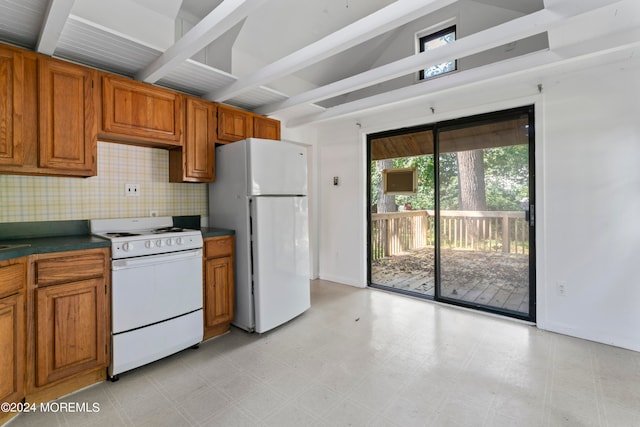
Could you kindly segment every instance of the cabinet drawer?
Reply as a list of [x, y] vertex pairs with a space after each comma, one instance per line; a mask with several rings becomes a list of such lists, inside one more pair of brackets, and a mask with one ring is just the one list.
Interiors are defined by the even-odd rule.
[[205, 241], [205, 257], [208, 258], [231, 255], [233, 251], [233, 238], [228, 236], [223, 237], [219, 237], [207, 239]]
[[0, 297], [10, 295], [21, 291], [26, 280], [25, 265], [25, 261], [19, 261], [14, 263], [10, 262], [4, 262], [0, 263]]
[[71, 256], [63, 256], [38, 260], [35, 265], [36, 283], [38, 286], [42, 286], [79, 280], [104, 276], [105, 272], [105, 255], [101, 253], [90, 254]]

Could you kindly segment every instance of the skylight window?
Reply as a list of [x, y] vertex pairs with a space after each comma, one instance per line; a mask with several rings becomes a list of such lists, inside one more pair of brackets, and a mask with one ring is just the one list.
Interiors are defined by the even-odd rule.
[[[439, 31], [419, 38], [419, 42], [420, 52], [424, 52], [428, 50], [432, 50], [450, 43], [456, 40], [456, 27], [455, 25]], [[450, 61], [435, 65], [420, 71], [420, 80], [428, 79], [437, 76], [453, 71], [457, 69], [457, 61], [455, 60]]]

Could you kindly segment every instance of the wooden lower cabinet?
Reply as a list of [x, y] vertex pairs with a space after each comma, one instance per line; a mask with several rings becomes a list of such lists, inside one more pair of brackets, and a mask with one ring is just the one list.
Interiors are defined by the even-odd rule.
[[50, 400], [74, 390], [106, 378], [106, 369], [109, 359], [109, 308], [110, 288], [109, 249], [93, 249], [88, 250], [38, 255], [32, 256], [33, 283], [29, 287], [34, 310], [30, 322], [30, 342], [32, 347], [29, 356], [27, 400], [34, 402]]
[[24, 397], [24, 360], [25, 356], [24, 351], [24, 294], [17, 294], [0, 299], [0, 346], [3, 350], [0, 354], [0, 401], [18, 402]]
[[36, 377], [36, 386], [43, 386], [84, 371], [106, 366], [105, 298], [104, 279], [93, 279], [36, 289], [36, 324], [37, 335]]
[[[0, 402], [21, 402], [25, 395], [24, 385], [25, 363], [26, 356], [25, 349], [26, 338], [25, 327], [25, 299], [26, 277], [26, 258], [19, 258], [14, 260], [0, 261]], [[11, 418], [14, 413], [0, 412], [0, 424]]]
[[204, 298], [204, 339], [208, 339], [228, 331], [234, 316], [234, 245], [233, 236], [222, 236], [205, 239], [204, 244], [205, 249], [203, 294]]

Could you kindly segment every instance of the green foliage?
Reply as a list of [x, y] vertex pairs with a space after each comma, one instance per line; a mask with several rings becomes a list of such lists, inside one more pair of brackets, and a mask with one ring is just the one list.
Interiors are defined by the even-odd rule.
[[[522, 209], [520, 204], [521, 200], [528, 198], [528, 182], [529, 178], [528, 155], [528, 148], [525, 144], [516, 146], [497, 147], [484, 150], [485, 187], [487, 201], [487, 206], [489, 210], [517, 211]], [[434, 184], [435, 168], [433, 155], [418, 156], [394, 159], [393, 166], [399, 168], [416, 167], [418, 171], [419, 184], [416, 196], [396, 196], [396, 202], [399, 206], [410, 204], [412, 209], [434, 209], [435, 204], [434, 193]], [[440, 205], [442, 210], [455, 210], [459, 208], [458, 195], [458, 170], [456, 153], [442, 153], [440, 157], [439, 171], [440, 175]], [[371, 196], [372, 206], [377, 203], [378, 186], [381, 185], [381, 172], [378, 168], [376, 161], [371, 161]]]

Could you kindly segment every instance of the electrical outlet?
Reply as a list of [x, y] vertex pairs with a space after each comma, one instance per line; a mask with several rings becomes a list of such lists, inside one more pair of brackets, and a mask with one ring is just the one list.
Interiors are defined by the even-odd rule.
[[139, 184], [125, 184], [125, 196], [139, 196], [140, 194]]
[[557, 291], [558, 295], [563, 297], [567, 295], [567, 285], [566, 281], [557, 281], [556, 283]]
[[158, 217], [158, 211], [156, 210], [150, 210], [149, 215], [151, 217]]

